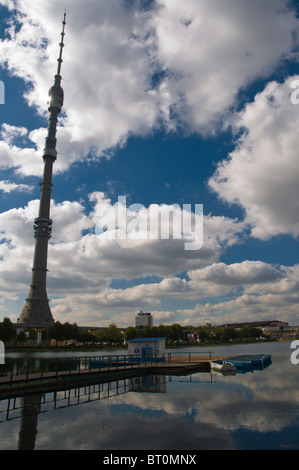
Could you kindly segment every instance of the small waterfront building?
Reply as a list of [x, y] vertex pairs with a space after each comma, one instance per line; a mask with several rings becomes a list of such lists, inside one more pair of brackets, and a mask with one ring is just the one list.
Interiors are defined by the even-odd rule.
[[127, 340], [128, 346], [128, 354], [135, 355], [139, 355], [143, 358], [148, 357], [162, 357], [165, 353], [165, 338], [158, 337], [158, 338], [152, 337], [154, 338], [138, 338]]

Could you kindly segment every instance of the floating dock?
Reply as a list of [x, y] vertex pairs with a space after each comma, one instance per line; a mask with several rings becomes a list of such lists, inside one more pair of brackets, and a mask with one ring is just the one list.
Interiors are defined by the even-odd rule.
[[243, 355], [228, 357], [227, 356], [225, 360], [233, 364], [238, 368], [253, 367], [265, 367], [271, 363], [271, 355], [266, 354], [268, 355], [258, 354], [260, 355]]

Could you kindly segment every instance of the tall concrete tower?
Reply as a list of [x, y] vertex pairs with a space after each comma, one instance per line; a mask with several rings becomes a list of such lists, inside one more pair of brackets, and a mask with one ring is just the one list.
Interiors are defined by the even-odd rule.
[[62, 53], [64, 45], [64, 32], [66, 21], [66, 14], [64, 14], [62, 33], [61, 32], [60, 52], [58, 60], [58, 66], [54, 84], [49, 91], [50, 100], [48, 109], [50, 113], [48, 132], [45, 142], [45, 147], [43, 156], [44, 164], [43, 178], [41, 182], [41, 193], [38, 217], [34, 221], [34, 228], [35, 248], [30, 289], [25, 305], [18, 320], [18, 323], [30, 325], [48, 325], [54, 323], [48, 300], [46, 288], [47, 265], [48, 249], [48, 242], [51, 237], [52, 229], [52, 221], [50, 218], [50, 208], [52, 181], [52, 174], [53, 164], [57, 157], [56, 146], [56, 140], [57, 117], [60, 112], [63, 105], [64, 94], [61, 85], [61, 75]]

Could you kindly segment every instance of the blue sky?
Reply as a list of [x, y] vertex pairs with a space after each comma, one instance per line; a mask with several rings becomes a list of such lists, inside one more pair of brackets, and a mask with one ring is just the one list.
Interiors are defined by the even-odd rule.
[[[34, 245], [32, 224], [38, 212], [39, 188], [43, 168], [42, 155], [48, 122], [47, 99], [56, 69], [63, 12], [68, 11], [62, 70], [65, 99], [57, 134], [58, 158], [54, 165], [52, 204], [53, 233], [49, 247], [47, 291], [55, 320], [94, 326], [115, 323], [119, 326], [129, 326], [140, 309], [154, 313], [154, 324], [178, 322], [187, 325], [216, 324], [277, 318], [298, 325], [298, 304], [299, 266], [298, 262], [299, 198], [298, 144], [299, 106], [292, 102], [293, 84], [299, 77], [299, 7], [297, 2], [256, 0], [202, 0], [154, 0], [88, 0], [83, 4], [77, 0], [54, 1], [0, 0], [0, 78], [5, 86], [5, 103], [1, 105], [0, 154], [0, 267], [0, 320], [7, 315], [14, 321], [18, 318], [29, 290]], [[116, 211], [119, 196], [126, 196], [127, 207], [138, 203], [144, 207], [137, 216], [144, 222], [157, 204], [161, 209], [174, 204], [180, 216], [185, 205], [203, 204], [203, 243], [200, 250], [184, 250], [184, 240], [143, 239], [135, 232], [135, 238], [117, 239], [111, 227], [100, 237], [97, 231], [103, 205]], [[162, 212], [161, 227], [169, 224]]]

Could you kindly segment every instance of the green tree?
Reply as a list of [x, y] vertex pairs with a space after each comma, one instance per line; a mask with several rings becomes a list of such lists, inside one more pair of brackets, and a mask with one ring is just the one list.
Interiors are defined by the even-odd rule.
[[211, 339], [211, 335], [210, 328], [209, 326], [199, 326], [198, 328], [197, 326], [197, 331], [198, 337], [201, 342], [203, 342], [207, 341]]
[[16, 329], [9, 318], [5, 317], [1, 323], [0, 324], [0, 340], [4, 342], [8, 341], [12, 341], [16, 336]]
[[54, 340], [60, 341], [65, 339], [65, 330], [62, 324], [58, 321], [56, 321], [53, 326], [49, 329], [49, 338], [56, 339]]
[[153, 328], [148, 327], [150, 326], [145, 325], [144, 327], [143, 325], [142, 332], [142, 337], [146, 338], [151, 337], [155, 336], [154, 335], [154, 333]]
[[240, 333], [240, 337], [243, 339], [247, 339], [247, 340], [251, 338], [251, 328], [247, 326], [243, 326], [245, 327], [240, 328], [239, 333]]
[[184, 340], [185, 339], [185, 335], [183, 327], [177, 323], [172, 325], [168, 328], [168, 338], [174, 341]]
[[49, 330], [49, 337], [58, 341], [65, 340], [75, 340], [79, 339], [80, 335], [80, 330], [76, 323], [72, 324], [68, 322], [62, 324], [58, 321], [54, 323], [54, 324]]
[[251, 340], [258, 339], [261, 337], [263, 337], [263, 334], [261, 329], [247, 326], [245, 326], [240, 329], [240, 336], [245, 339]]
[[106, 331], [105, 336], [106, 340], [111, 344], [112, 343], [117, 343], [122, 342], [122, 334], [120, 330], [118, 330], [117, 326], [113, 323], [109, 325]]
[[126, 340], [130, 340], [138, 337], [137, 331], [135, 327], [131, 326], [127, 328], [125, 332], [125, 338]]
[[71, 324], [68, 322], [67, 322], [63, 324], [64, 331], [64, 335], [65, 339], [71, 340], [75, 340], [79, 338], [80, 334], [80, 331], [76, 323], [72, 324]]
[[169, 335], [169, 327], [160, 324], [157, 328], [157, 336], [160, 337], [168, 337]]
[[80, 332], [77, 338], [77, 339], [83, 343], [94, 343], [99, 341], [99, 337], [87, 330], [84, 330]]
[[25, 342], [26, 340], [26, 335], [24, 331], [21, 331], [17, 336], [17, 341], [21, 343]]
[[236, 339], [238, 336], [237, 331], [232, 327], [228, 327], [224, 328], [223, 336], [223, 340], [226, 342], [232, 341]]
[[106, 342], [106, 331], [105, 329], [101, 330], [103, 329], [96, 331], [95, 336], [96, 334], [97, 340], [97, 342], [103, 343]]

